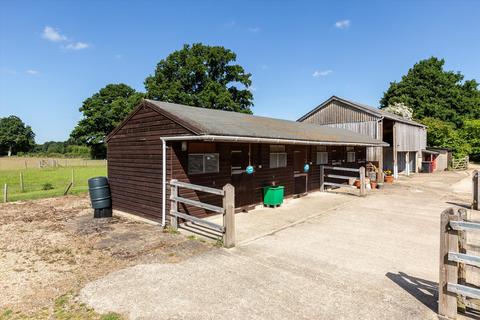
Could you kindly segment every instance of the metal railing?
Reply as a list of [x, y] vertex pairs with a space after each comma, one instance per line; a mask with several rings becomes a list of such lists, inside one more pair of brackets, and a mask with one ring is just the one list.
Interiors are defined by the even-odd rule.
[[[171, 189], [170, 198], [171, 202], [170, 209], [170, 223], [173, 228], [178, 228], [180, 219], [186, 220], [213, 230], [219, 233], [222, 237], [224, 246], [228, 248], [235, 246], [235, 220], [234, 211], [235, 207], [234, 192], [234, 187], [229, 184], [225, 185], [222, 189], [217, 189], [189, 183], [181, 182], [177, 180], [171, 180], [169, 184]], [[221, 214], [223, 215], [223, 225], [218, 224], [207, 220], [196, 217], [187, 213], [178, 211], [178, 203], [181, 203]], [[183, 188], [196, 191], [217, 195], [222, 197], [222, 207], [179, 196], [179, 188]]]
[[[365, 174], [365, 167], [355, 168], [340, 167], [320, 165], [320, 191], [325, 191], [325, 186], [358, 188], [357, 187], [349, 184], [339, 183], [328, 181], [326, 181], [326, 178], [347, 180], [354, 179], [358, 178], [360, 182], [359, 195], [364, 196], [366, 195]], [[340, 173], [343, 172], [355, 172], [359, 174], [356, 176], [348, 176]], [[330, 170], [336, 173], [325, 173], [325, 170]]]

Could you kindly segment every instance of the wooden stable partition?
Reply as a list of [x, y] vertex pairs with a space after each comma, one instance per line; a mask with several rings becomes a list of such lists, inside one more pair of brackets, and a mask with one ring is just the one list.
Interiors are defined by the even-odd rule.
[[473, 195], [472, 208], [475, 210], [480, 210], [480, 203], [479, 205], [480, 199], [480, 171], [476, 170], [475, 170], [473, 174], [472, 180], [473, 184]]

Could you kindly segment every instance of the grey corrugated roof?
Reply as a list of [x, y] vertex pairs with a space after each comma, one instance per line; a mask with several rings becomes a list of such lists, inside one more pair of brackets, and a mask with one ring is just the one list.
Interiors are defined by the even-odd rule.
[[337, 128], [324, 127], [313, 124], [301, 123], [294, 121], [284, 120], [225, 111], [201, 108], [182, 105], [151, 100], [145, 100], [150, 106], [155, 107], [160, 111], [178, 122], [182, 123], [195, 130], [197, 134], [206, 135], [215, 135], [249, 137], [259, 138], [301, 140], [316, 142], [350, 143], [376, 145], [389, 145], [381, 141], [371, 138], [368, 136]]
[[412, 125], [421, 127], [425, 127], [424, 125], [414, 121], [406, 119], [400, 116], [396, 115], [375, 107], [360, 103], [349, 100], [337, 96], [333, 96], [300, 118], [298, 121], [302, 121], [303, 120], [323, 107], [332, 100], [336, 100], [352, 106], [371, 114], [380, 118], [385, 118], [396, 121]]

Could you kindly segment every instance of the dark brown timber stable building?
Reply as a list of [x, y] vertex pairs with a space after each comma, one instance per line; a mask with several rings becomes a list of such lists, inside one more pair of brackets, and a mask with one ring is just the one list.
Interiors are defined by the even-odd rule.
[[[114, 209], [165, 222], [165, 214], [169, 209], [167, 183], [172, 179], [220, 189], [228, 182], [235, 187], [235, 208], [247, 210], [262, 202], [262, 187], [268, 185], [281, 185], [285, 187], [285, 196], [289, 197], [320, 189], [319, 165], [326, 164], [357, 168], [366, 164], [366, 147], [380, 147], [389, 145], [368, 136], [337, 128], [322, 127], [317, 125], [230, 112], [186, 106], [149, 100], [144, 100], [107, 138], [108, 177], [110, 182]], [[180, 196], [217, 205], [220, 200], [214, 195], [193, 191], [181, 191]], [[203, 209], [184, 205], [178, 210], [197, 216], [209, 214]], [[245, 168], [250, 165], [254, 167], [254, 174], [247, 174]], [[307, 163], [310, 167], [308, 171], [304, 170]]]

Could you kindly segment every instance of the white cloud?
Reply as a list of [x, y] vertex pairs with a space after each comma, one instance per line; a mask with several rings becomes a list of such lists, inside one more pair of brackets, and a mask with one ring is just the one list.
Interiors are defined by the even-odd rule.
[[225, 27], [229, 28], [233, 28], [236, 24], [237, 23], [233, 20], [232, 20], [229, 22], [224, 24]]
[[335, 23], [335, 27], [341, 29], [345, 29], [349, 27], [351, 23], [350, 24], [350, 20], [341, 20], [336, 22]]
[[30, 75], [35, 75], [39, 74], [39, 71], [33, 69], [30, 69], [26, 70], [26, 73]]
[[86, 43], [82, 42], [71, 42], [73, 43], [69, 43], [66, 47], [66, 49], [75, 50], [82, 50], [88, 48], [90, 45]]
[[42, 36], [45, 39], [49, 41], [56, 42], [66, 41], [67, 39], [68, 38], [64, 35], [63, 35], [57, 30], [52, 27], [48, 26], [46, 26], [43, 31]]
[[325, 70], [319, 71], [321, 70], [315, 70], [313, 74], [311, 75], [315, 78], [326, 76], [332, 73], [334, 71], [330, 70]]
[[258, 27], [249, 27], [248, 30], [249, 32], [256, 33], [260, 31], [260, 28]]

